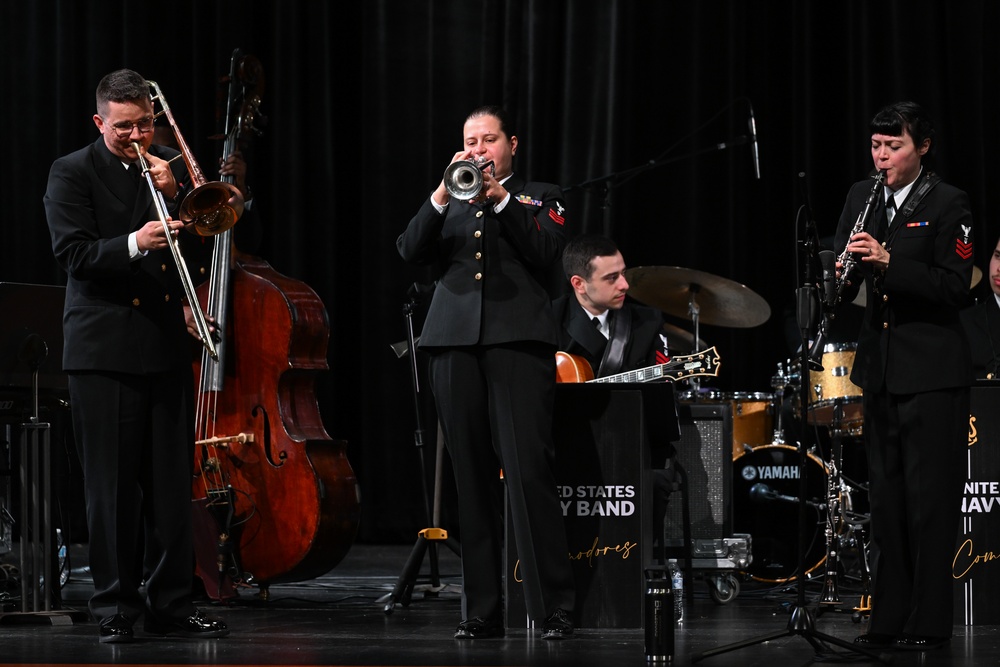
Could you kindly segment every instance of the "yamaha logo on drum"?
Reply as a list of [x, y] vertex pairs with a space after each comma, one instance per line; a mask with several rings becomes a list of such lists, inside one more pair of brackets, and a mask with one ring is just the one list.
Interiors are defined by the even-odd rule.
[[799, 466], [780, 465], [758, 466], [747, 465], [742, 470], [742, 478], [747, 481], [774, 479], [799, 479]]

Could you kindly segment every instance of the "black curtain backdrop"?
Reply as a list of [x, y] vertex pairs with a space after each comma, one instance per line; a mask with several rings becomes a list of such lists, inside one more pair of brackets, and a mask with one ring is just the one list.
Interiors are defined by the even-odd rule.
[[[514, 114], [520, 147], [514, 168], [532, 178], [566, 185], [571, 231], [604, 232], [618, 240], [629, 266], [683, 266], [744, 283], [771, 304], [771, 319], [752, 330], [702, 326], [702, 338], [720, 349], [723, 371], [711, 385], [722, 391], [770, 392], [776, 365], [794, 355], [784, 330], [799, 280], [795, 252], [804, 179], [820, 237], [832, 235], [849, 185], [869, 172], [868, 120], [885, 103], [912, 98], [926, 106], [937, 125], [936, 168], [947, 181], [970, 192], [975, 220], [978, 264], [987, 262], [998, 232], [986, 202], [1000, 174], [992, 160], [999, 143], [986, 101], [995, 99], [1000, 51], [996, 43], [1000, 4], [988, 1], [887, 0], [882, 2], [598, 0], [235, 1], [177, 0], [170, 2], [40, 0], [0, 5], [2, 169], [0, 184], [7, 205], [0, 228], [0, 281], [64, 285], [65, 279], [52, 257], [41, 201], [51, 161], [94, 140], [94, 88], [104, 73], [127, 66], [160, 83], [186, 139], [211, 179], [219, 156], [217, 90], [236, 46], [259, 58], [267, 75], [261, 109], [269, 120], [248, 155], [255, 202], [267, 227], [260, 255], [277, 270], [312, 287], [324, 301], [330, 317], [329, 372], [317, 375], [318, 398], [329, 434], [345, 440], [362, 489], [361, 541], [408, 541], [430, 521], [424, 514], [408, 363], [397, 359], [388, 346], [405, 338], [402, 310], [409, 285], [429, 278], [399, 260], [393, 241], [436, 184], [459, 143], [466, 112], [483, 103], [501, 103]], [[747, 135], [751, 104], [756, 117], [762, 178], [756, 180]], [[658, 165], [621, 180], [614, 176], [653, 162]], [[434, 465], [433, 426], [429, 423], [427, 462]]]

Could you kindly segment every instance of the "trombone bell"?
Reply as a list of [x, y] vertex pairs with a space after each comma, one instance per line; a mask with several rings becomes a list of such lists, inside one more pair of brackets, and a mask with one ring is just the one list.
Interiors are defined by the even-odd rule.
[[234, 185], [220, 181], [212, 181], [196, 187], [182, 199], [178, 217], [186, 224], [188, 229], [201, 236], [214, 236], [222, 233], [234, 226], [244, 211], [244, 205], [242, 195]]

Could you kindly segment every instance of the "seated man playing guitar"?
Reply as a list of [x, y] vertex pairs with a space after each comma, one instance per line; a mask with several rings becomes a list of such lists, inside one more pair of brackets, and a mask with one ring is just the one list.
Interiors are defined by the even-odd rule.
[[663, 315], [655, 309], [633, 303], [626, 303], [625, 298], [629, 285], [624, 275], [625, 265], [622, 255], [612, 240], [598, 235], [581, 235], [568, 242], [562, 256], [563, 269], [572, 288], [572, 294], [557, 298], [553, 303], [554, 314], [560, 324], [558, 349], [589, 361], [595, 378], [617, 374], [621, 372], [668, 361], [667, 341], [663, 333]]
[[[629, 286], [624, 274], [625, 262], [614, 242], [604, 236], [582, 235], [568, 241], [561, 261], [573, 292], [552, 302], [553, 311], [559, 326], [558, 339], [561, 352], [557, 354], [557, 373], [559, 382], [574, 382], [622, 377], [621, 381], [634, 381], [624, 372], [654, 365], [658, 368], [671, 367], [666, 338], [663, 334], [663, 317], [659, 310], [624, 301]], [[653, 448], [654, 485], [654, 521], [662, 528], [668, 496], [675, 480], [674, 447], [669, 442]], [[707, 366], [715, 371], [706, 373], [693, 370], [692, 374], [716, 374], [718, 366], [714, 357], [708, 356]], [[659, 538], [663, 528], [653, 533]]]

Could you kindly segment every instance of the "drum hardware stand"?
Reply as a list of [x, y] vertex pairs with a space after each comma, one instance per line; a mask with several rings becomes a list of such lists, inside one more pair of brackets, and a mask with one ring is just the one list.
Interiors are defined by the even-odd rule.
[[42, 336], [32, 333], [23, 342], [19, 356], [32, 367], [32, 398], [33, 412], [30, 421], [21, 424], [20, 451], [20, 476], [21, 526], [20, 549], [21, 589], [21, 611], [0, 614], [0, 623], [13, 622], [47, 622], [53, 625], [65, 625], [87, 618], [84, 612], [68, 609], [60, 609], [59, 580], [55, 557], [51, 511], [52, 494], [50, 424], [41, 421], [39, 409], [38, 375], [40, 366], [49, 352]]
[[[796, 290], [797, 316], [802, 342], [800, 349], [800, 369], [804, 376], [800, 384], [800, 422], [801, 439], [798, 443], [799, 464], [798, 519], [798, 559], [797, 598], [785, 629], [705, 651], [693, 657], [692, 662], [698, 662], [704, 658], [794, 635], [801, 636], [812, 645], [818, 656], [828, 651], [821, 642], [838, 646], [856, 655], [861, 655], [887, 663], [893, 658], [888, 654], [880, 655], [842, 639], [816, 631], [814, 614], [806, 605], [805, 585], [806, 557], [805, 533], [808, 499], [806, 460], [812, 434], [808, 418], [809, 386], [807, 380], [811, 351], [808, 342], [819, 312], [820, 301], [817, 295], [816, 282], [812, 263], [819, 246], [815, 225], [806, 205], [806, 239], [796, 241], [804, 247], [801, 255], [803, 267], [802, 275], [803, 285]], [[832, 309], [834, 304], [826, 303], [825, 307]]]
[[403, 308], [407, 334], [406, 348], [392, 346], [398, 357], [408, 353], [409, 357], [416, 425], [414, 439], [420, 461], [420, 469], [426, 515], [431, 518], [433, 525], [418, 532], [417, 540], [391, 593], [377, 600], [384, 603], [384, 614], [391, 615], [397, 602], [405, 606], [409, 604], [425, 553], [429, 555], [430, 575], [430, 585], [425, 594], [436, 595], [442, 588], [438, 564], [438, 543], [444, 544], [457, 555], [461, 556], [460, 546], [454, 538], [449, 537], [445, 529], [440, 528], [440, 498], [443, 461], [443, 439], [439, 434], [437, 440], [433, 509], [427, 485], [427, 470], [424, 452], [424, 435], [420, 384], [416, 355], [416, 340], [413, 327], [413, 313], [417, 305], [417, 296], [420, 291], [415, 284], [410, 291], [410, 298]]
[[826, 572], [822, 597], [819, 604], [836, 607], [841, 604], [838, 586], [838, 568], [840, 561], [840, 535], [843, 524], [842, 483], [841, 476], [842, 454], [841, 428], [843, 416], [842, 398], [835, 398], [833, 408], [833, 421], [831, 429], [831, 452], [828, 475], [827, 520], [825, 529], [827, 549], [826, 556]]

